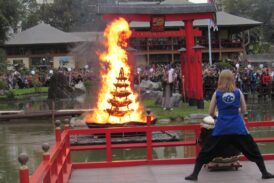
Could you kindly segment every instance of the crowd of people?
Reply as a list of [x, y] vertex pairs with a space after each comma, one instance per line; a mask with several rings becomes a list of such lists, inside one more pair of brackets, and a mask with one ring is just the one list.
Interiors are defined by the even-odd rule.
[[[274, 94], [274, 69], [268, 68], [263, 68], [255, 70], [253, 67], [244, 67], [246, 68], [240, 70], [236, 68], [232, 70], [234, 75], [235, 75], [236, 85], [238, 88], [242, 90], [244, 94], [248, 94], [249, 93], [254, 94], [257, 92], [260, 96], [271, 95], [269, 94]], [[204, 81], [204, 92], [205, 98], [210, 99], [210, 98], [215, 90], [216, 89], [218, 77], [220, 72], [221, 71], [216, 68], [212, 67], [206, 67], [208, 68], [204, 69], [203, 75]]]
[[[38, 82], [40, 86], [48, 86], [50, 79], [54, 72], [59, 72], [63, 73], [66, 77], [70, 85], [73, 86], [81, 81], [90, 80], [95, 78], [94, 73], [86, 69], [73, 69], [69, 70], [66, 68], [60, 68], [54, 71], [51, 70], [35, 72], [28, 72], [27, 74], [23, 74], [17, 71], [9, 72], [5, 74], [0, 75], [0, 80], [6, 83], [7, 89], [22, 88], [29, 88], [34, 87]], [[237, 87], [243, 91], [243, 93], [257, 93], [263, 96], [266, 95], [274, 94], [274, 68], [262, 68], [256, 69], [253, 67], [246, 67], [241, 69], [237, 68], [233, 68], [232, 71], [234, 73]], [[163, 91], [167, 83], [167, 76], [170, 69], [172, 68], [172, 80], [168, 83], [172, 83], [171, 88], [171, 93], [181, 93], [183, 87], [182, 84], [182, 79], [181, 68], [180, 64], [171, 64], [167, 65], [161, 64], [153, 64], [145, 66], [136, 68], [134, 74], [134, 84], [139, 85], [142, 81], [147, 80], [153, 82], [157, 82], [162, 84], [162, 89]], [[203, 69], [203, 77], [204, 97], [209, 100], [216, 88], [217, 84], [218, 77], [221, 70], [213, 66], [205, 65]]]
[[181, 91], [182, 86], [181, 69], [180, 64], [172, 64], [168, 65], [158, 64], [154, 64], [152, 65], [151, 65], [140, 67], [137, 68], [134, 77], [134, 83], [138, 85], [140, 83], [144, 80], [149, 80], [153, 82], [160, 82], [164, 84], [165, 84], [165, 76], [167, 76], [167, 73], [169, 69], [173, 68], [173, 70], [174, 70], [172, 74], [173, 75], [172, 84], [173, 82], [172, 90], [173, 92], [177, 92]]
[[85, 69], [73, 69], [69, 70], [66, 68], [59, 68], [58, 70], [52, 71], [54, 70], [50, 70], [36, 71], [38, 72], [32, 71], [28, 72], [24, 74], [17, 71], [14, 71], [3, 74], [0, 75], [0, 80], [6, 84], [8, 90], [9, 89], [13, 89], [20, 88], [18, 89], [27, 88], [31, 88], [36, 86], [37, 85], [46, 87], [50, 85], [49, 84], [50, 79], [54, 73], [55, 72], [60, 72], [64, 74], [66, 76], [67, 80], [71, 86], [73, 86], [78, 83], [92, 78], [91, 73]]
[[[260, 68], [256, 69], [253, 67], [246, 67], [244, 68], [233, 68], [232, 71], [234, 73], [237, 87], [242, 90], [244, 94], [250, 93], [254, 94], [256, 92], [261, 95], [265, 95], [274, 94], [274, 68]], [[164, 78], [165, 74], [172, 65], [166, 65], [158, 64], [160, 65], [153, 64], [153, 65], [141, 67], [138, 67], [135, 73], [135, 84], [138, 84], [142, 82], [142, 80], [149, 80], [153, 82], [162, 82], [164, 85]], [[204, 95], [206, 99], [210, 99], [216, 88], [219, 74], [222, 70], [214, 66], [205, 65], [203, 69], [203, 79]], [[174, 64], [174, 75], [172, 91], [175, 92], [180, 92], [182, 88], [182, 80], [181, 69], [180, 64]]]

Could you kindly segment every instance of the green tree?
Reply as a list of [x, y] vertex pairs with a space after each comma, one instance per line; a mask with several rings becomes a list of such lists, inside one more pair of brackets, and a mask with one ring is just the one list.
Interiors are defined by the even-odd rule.
[[20, 2], [17, 0], [0, 0], [0, 45], [4, 43], [4, 42], [7, 38], [7, 31], [8, 31], [10, 27], [16, 29], [16, 27], [20, 17]]
[[262, 22], [262, 26], [258, 28], [252, 30], [251, 39], [257, 40], [261, 38], [265, 41], [274, 43], [274, 0], [259, 0], [261, 1], [255, 0], [226, 0], [224, 1], [225, 9], [226, 11], [233, 14], [244, 17], [249, 18]]
[[24, 30], [28, 28], [32, 27], [38, 24], [41, 20], [40, 7], [37, 3], [36, 0], [19, 0], [21, 1], [22, 11], [21, 9], [22, 19], [22, 29]]
[[73, 0], [56, 0], [52, 5], [50, 4], [46, 4], [42, 5], [40, 11], [41, 11], [42, 19], [45, 23], [48, 23], [55, 27], [64, 31], [70, 31], [70, 29], [72, 25], [75, 21], [77, 17], [73, 16], [76, 9], [73, 5]]
[[53, 4], [48, 4], [38, 5], [32, 0], [27, 0], [28, 7], [32, 6], [34, 7], [29, 9], [32, 11], [28, 11], [25, 21], [23, 23], [23, 28], [25, 29], [31, 27], [35, 25], [40, 21], [42, 21], [64, 31], [80, 31], [97, 30], [95, 31], [101, 30], [105, 27], [105, 23], [102, 21], [101, 17], [94, 12], [92, 12], [93, 7], [97, 4], [97, 0], [55, 0]]
[[0, 74], [4, 72], [5, 71], [7, 66], [6, 63], [6, 55], [4, 50], [0, 48]]

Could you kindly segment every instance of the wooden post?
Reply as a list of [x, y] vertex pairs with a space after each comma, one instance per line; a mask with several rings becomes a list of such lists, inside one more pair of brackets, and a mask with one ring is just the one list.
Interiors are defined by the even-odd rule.
[[[64, 154], [66, 158], [66, 172], [67, 170], [68, 164], [72, 163], [71, 162], [70, 153], [70, 135], [67, 135], [65, 138], [65, 147]], [[64, 120], [65, 125], [64, 128], [65, 131], [69, 130], [70, 126], [70, 121], [68, 118]], [[67, 153], [68, 150], [68, 155]]]
[[[48, 143], [44, 143], [42, 146], [43, 152], [44, 150], [43, 156], [43, 160], [45, 163], [49, 163], [50, 159], [50, 155], [49, 151], [50, 147]], [[43, 180], [43, 183], [51, 183], [51, 167], [48, 172], [46, 174]]]
[[64, 124], [64, 130], [68, 130], [70, 125], [70, 121], [67, 117], [64, 121], [65, 126]]
[[21, 153], [18, 158], [19, 163], [20, 161], [21, 166], [19, 171], [20, 183], [29, 183], [29, 170], [26, 164], [28, 162], [28, 158], [29, 159], [27, 154], [25, 153]]
[[185, 79], [187, 79], [188, 86], [185, 88], [187, 92], [187, 94], [189, 94], [188, 98], [189, 100], [189, 104], [190, 106], [194, 106], [196, 103], [195, 94], [196, 96], [196, 91], [194, 83], [196, 78], [194, 70], [196, 69], [194, 64], [195, 60], [194, 49], [193, 50], [195, 39], [194, 41], [193, 24], [193, 20], [187, 20], [183, 23], [185, 23], [185, 29], [186, 35], [185, 39], [186, 49], [186, 63], [185, 61], [186, 69], [188, 70], [187, 74], [187, 78], [185, 74]]
[[61, 127], [60, 129], [61, 121], [60, 120], [56, 120], [55, 125], [56, 126], [55, 131], [56, 142], [61, 142]]
[[194, 82], [196, 93], [195, 98], [197, 102], [197, 108], [200, 109], [204, 109], [204, 103], [203, 88], [203, 84], [202, 67], [202, 49], [205, 48], [199, 45], [197, 45], [193, 47], [195, 49], [196, 61], [194, 62], [195, 70], [195, 77], [196, 75]]
[[149, 109], [147, 109], [147, 119], [146, 123], [147, 121], [147, 126], [151, 126], [151, 116], [152, 118], [151, 114], [151, 110]]
[[147, 129], [146, 133], [147, 141], [147, 159], [148, 161], [152, 161], [152, 138], [151, 123], [151, 112], [148, 108], [147, 113]]
[[110, 131], [107, 130], [106, 135], [105, 133], [106, 137], [106, 154], [107, 162], [112, 162], [112, 154], [111, 139], [111, 135]]
[[68, 155], [67, 160], [67, 164], [71, 164], [71, 160], [70, 153], [71, 152], [70, 147], [70, 135], [69, 135], [65, 138], [67, 138], [66, 141], [66, 145], [67, 143], [66, 147], [68, 152], [67, 157]]

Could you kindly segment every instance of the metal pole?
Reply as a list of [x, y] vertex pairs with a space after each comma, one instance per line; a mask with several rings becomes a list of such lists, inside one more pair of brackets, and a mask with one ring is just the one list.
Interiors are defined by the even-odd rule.
[[211, 67], [212, 63], [212, 54], [211, 39], [211, 33], [210, 26], [211, 22], [210, 21], [212, 20], [209, 20], [208, 25], [208, 40], [209, 54], [209, 63]]

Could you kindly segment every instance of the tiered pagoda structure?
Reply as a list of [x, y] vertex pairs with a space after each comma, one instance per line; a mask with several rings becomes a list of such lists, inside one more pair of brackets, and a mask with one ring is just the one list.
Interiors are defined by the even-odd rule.
[[114, 83], [116, 90], [111, 92], [113, 98], [108, 100], [108, 103], [111, 104], [111, 108], [107, 109], [106, 110], [110, 116], [121, 117], [131, 114], [129, 113], [133, 111], [130, 108], [129, 110], [129, 106], [132, 102], [131, 100], [127, 98], [132, 93], [127, 90], [127, 87], [129, 87], [129, 84], [125, 82], [129, 79], [124, 75], [124, 70], [122, 67], [120, 70], [119, 76], [116, 78], [118, 82]]

